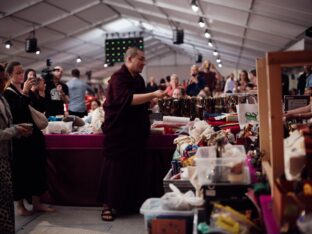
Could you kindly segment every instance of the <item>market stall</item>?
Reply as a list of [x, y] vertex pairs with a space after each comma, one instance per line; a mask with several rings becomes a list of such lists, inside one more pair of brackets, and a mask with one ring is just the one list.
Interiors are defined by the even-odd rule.
[[[92, 206], [102, 205], [96, 201], [98, 190], [99, 179], [101, 168], [101, 163], [103, 158], [102, 149], [103, 135], [99, 134], [87, 135], [52, 134], [45, 135], [47, 154], [47, 166], [48, 190], [42, 198], [44, 202], [52, 204], [61, 205]], [[177, 136], [171, 135], [152, 134], [149, 139], [148, 144], [148, 156], [146, 160], [146, 166], [145, 170], [141, 175], [146, 177], [145, 188], [147, 194], [157, 196], [161, 196], [163, 192], [162, 180], [166, 173], [169, 169], [172, 156], [174, 150], [173, 139]]]

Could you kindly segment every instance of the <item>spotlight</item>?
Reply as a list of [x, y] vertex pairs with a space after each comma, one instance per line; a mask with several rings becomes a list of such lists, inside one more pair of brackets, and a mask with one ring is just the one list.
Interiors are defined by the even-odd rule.
[[218, 66], [220, 69], [222, 67], [222, 63], [219, 63]]
[[76, 60], [76, 63], [81, 63], [82, 61], [81, 57], [79, 55]]
[[104, 67], [105, 68], [114, 66], [114, 63], [110, 62], [106, 63], [103, 65]]
[[35, 53], [37, 54], [35, 55], [39, 55], [41, 52], [40, 48], [38, 46], [37, 49]]
[[192, 0], [191, 5], [193, 11], [196, 12], [200, 9], [199, 8], [198, 4], [196, 0]]
[[211, 38], [208, 42], [209, 47], [213, 47], [213, 44]]
[[206, 29], [204, 34], [206, 38], [211, 38], [211, 34], [209, 33], [208, 29]]
[[201, 28], [203, 28], [205, 25], [203, 17], [199, 17], [199, 19], [198, 23]]
[[214, 56], [217, 56], [218, 55], [218, 51], [216, 50], [214, 50], [213, 53]]
[[173, 44], [183, 44], [184, 40], [184, 30], [182, 29], [174, 29], [173, 32]]
[[12, 46], [12, 42], [9, 40], [8, 39], [5, 43], [5, 47], [6, 49], [10, 49]]
[[216, 61], [219, 65], [221, 62], [221, 60], [219, 56], [216, 60]]
[[196, 56], [195, 63], [202, 63], [202, 58], [203, 58], [202, 54], [199, 54]]
[[37, 49], [37, 40], [35, 36], [35, 31], [32, 31], [27, 39], [26, 38], [25, 45], [25, 51], [28, 53], [36, 53]]

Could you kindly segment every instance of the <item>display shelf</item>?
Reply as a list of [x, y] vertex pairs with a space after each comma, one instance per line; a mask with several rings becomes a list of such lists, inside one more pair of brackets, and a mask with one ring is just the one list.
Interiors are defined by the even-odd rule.
[[[265, 57], [261, 59], [257, 59], [258, 92], [259, 97], [258, 100], [259, 108], [260, 130], [259, 134], [260, 140], [260, 150], [265, 153], [264, 159], [262, 164], [264, 172], [266, 173], [269, 181], [272, 193], [273, 209], [273, 214], [277, 214], [278, 205], [278, 196], [275, 196], [276, 190], [274, 181], [284, 173], [284, 152], [283, 143], [284, 133], [282, 117], [282, 107], [281, 68], [283, 67], [304, 66], [302, 65], [312, 64], [312, 50], [309, 51], [298, 51], [276, 52], [268, 52]], [[274, 215], [275, 220], [280, 220], [280, 217], [275, 216]], [[278, 227], [281, 224], [277, 223]]]
[[289, 51], [285, 52], [268, 52], [265, 58], [259, 59], [257, 61], [258, 89], [258, 95], [260, 126], [260, 150], [266, 154], [264, 159], [266, 162], [264, 168], [268, 174], [271, 188], [274, 186], [273, 180], [283, 174], [284, 170], [283, 134], [282, 113], [282, 101], [281, 78], [281, 67], [302, 66], [308, 64], [312, 64], [312, 51]]

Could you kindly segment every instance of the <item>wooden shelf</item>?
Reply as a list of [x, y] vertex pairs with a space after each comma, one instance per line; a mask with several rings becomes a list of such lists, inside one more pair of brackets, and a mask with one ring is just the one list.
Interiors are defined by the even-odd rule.
[[266, 161], [264, 168], [268, 175], [271, 188], [273, 188], [273, 181], [284, 173], [284, 163], [283, 140], [282, 106], [281, 74], [281, 67], [300, 66], [308, 64], [312, 64], [312, 50], [309, 51], [299, 51], [277, 52], [268, 52], [265, 57], [261, 59], [257, 59], [258, 94], [260, 129], [260, 150], [265, 153], [264, 161]]
[[312, 64], [312, 50], [308, 51], [299, 51], [277, 52], [268, 52], [265, 57], [266, 58], [257, 59], [256, 64], [257, 69], [258, 85], [259, 123], [260, 121], [260, 149], [265, 155], [262, 163], [263, 169], [267, 176], [271, 187], [273, 204], [273, 210], [276, 209], [278, 202], [278, 194], [276, 188], [275, 180], [284, 174], [284, 149], [283, 145], [284, 139], [284, 133], [282, 117], [282, 101], [281, 68], [284, 67], [301, 66], [309, 64]]

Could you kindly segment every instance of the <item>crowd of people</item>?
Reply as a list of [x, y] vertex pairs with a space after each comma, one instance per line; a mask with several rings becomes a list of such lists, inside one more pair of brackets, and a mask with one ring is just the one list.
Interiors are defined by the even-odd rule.
[[[44, 77], [37, 76], [36, 71], [30, 68], [25, 71], [21, 63], [16, 61], [0, 66], [0, 142], [0, 211], [0, 233], [14, 233], [14, 212], [13, 201], [16, 201], [16, 214], [22, 216], [29, 216], [36, 212], [53, 212], [54, 209], [41, 203], [40, 196], [48, 189], [45, 169], [46, 163], [46, 153], [44, 136], [42, 132], [36, 125], [32, 117], [29, 105], [43, 113], [48, 117], [58, 115], [66, 115], [67, 111], [64, 109], [64, 105], [69, 105], [68, 113], [82, 117], [88, 115], [85, 103], [85, 91], [93, 92], [92, 88], [79, 78], [80, 73], [78, 69], [72, 69], [72, 78], [67, 84], [61, 81], [63, 70], [61, 66], [55, 66], [51, 72], [50, 80]], [[92, 103], [93, 111], [97, 108], [102, 108], [101, 104], [94, 98], [95, 103]], [[32, 204], [32, 210], [26, 209], [25, 202]], [[91, 122], [91, 113], [88, 118]]]
[[223, 95], [226, 93], [249, 93], [256, 92], [257, 88], [257, 83], [256, 70], [252, 70], [248, 73], [246, 70], [242, 70], [239, 74], [239, 76], [236, 80], [233, 72], [225, 78], [221, 74], [216, 68], [214, 64], [207, 60], [205, 60], [201, 66], [195, 65], [191, 65], [190, 72], [187, 76], [190, 77], [186, 80], [181, 81], [177, 74], [172, 74], [169, 76], [160, 79], [159, 85], [158, 86], [154, 76], [151, 76], [146, 86], [148, 92], [154, 91], [158, 89], [161, 90], [166, 90], [166, 97], [180, 98], [195, 97], [214, 97]]
[[[166, 97], [180, 98], [197, 97], [203, 98], [204, 97], [216, 97], [228, 94], [241, 93], [256, 93], [258, 84], [257, 74], [255, 69], [253, 69], [248, 72], [246, 70], [242, 70], [238, 73], [238, 77], [235, 77], [235, 73], [231, 73], [225, 77], [217, 70], [214, 64], [207, 60], [205, 60], [201, 66], [196, 65], [192, 65], [190, 69], [190, 73], [185, 75], [183, 80], [176, 74], [172, 74], [164, 78], [160, 78], [158, 85], [155, 76], [151, 76], [147, 83], [147, 93], [158, 89], [167, 91]], [[312, 86], [312, 65], [305, 65], [302, 72], [297, 77], [293, 73], [291, 79], [289, 77], [289, 75], [282, 73], [281, 81], [282, 83], [282, 95], [310, 95], [309, 87], [310, 89]], [[289, 80], [295, 79], [292, 85], [291, 85]]]

